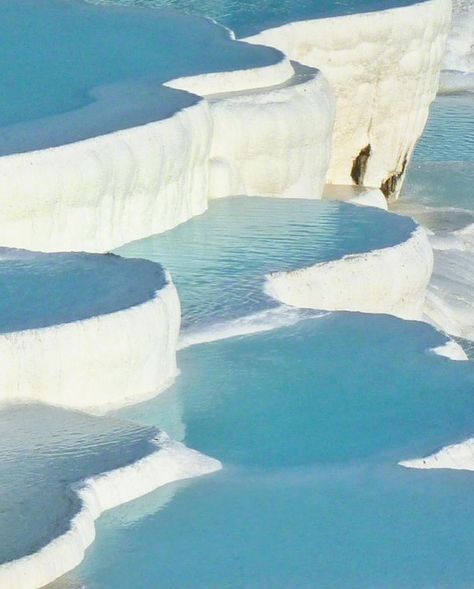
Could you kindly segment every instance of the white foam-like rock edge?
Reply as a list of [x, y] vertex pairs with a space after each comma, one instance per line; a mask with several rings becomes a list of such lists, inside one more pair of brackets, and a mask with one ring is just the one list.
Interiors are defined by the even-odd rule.
[[[299, 22], [268, 30], [247, 41], [277, 47], [297, 61], [321, 69], [331, 86], [319, 75], [319, 83], [272, 92], [271, 88], [290, 80], [294, 73], [287, 57], [268, 67], [199, 75], [167, 82], [168, 86], [203, 97], [221, 92], [249, 91], [249, 101], [231, 99], [217, 105], [201, 99], [168, 118], [59, 147], [0, 157], [0, 227], [3, 245], [48, 251], [69, 250], [104, 251], [149, 235], [165, 231], [206, 210], [209, 198], [236, 193], [256, 195], [320, 197], [323, 182], [352, 184], [351, 169], [355, 156], [369, 143], [372, 149], [362, 184], [379, 187], [384, 180], [402, 173], [425, 123], [431, 101], [436, 94], [440, 62], [448, 30], [451, 4], [449, 0], [429, 0], [406, 7], [378, 12]], [[252, 91], [269, 87], [264, 109]], [[338, 99], [333, 132], [333, 89]], [[332, 164], [326, 177], [332, 141]], [[271, 130], [279, 132], [275, 140], [271, 140]]]
[[69, 531], [55, 539], [34, 554], [0, 565], [0, 586], [5, 589], [36, 589], [49, 583], [76, 567], [83, 559], [86, 548], [92, 543], [95, 537], [95, 528], [94, 521], [105, 511], [147, 494], [164, 485], [180, 480], [210, 473], [218, 470], [222, 467], [220, 462], [204, 455], [168, 438], [165, 434], [161, 434], [155, 441], [157, 448], [152, 453], [132, 464], [88, 479], [79, 484], [77, 489], [82, 505], [81, 509], [70, 522]]
[[293, 22], [265, 30], [244, 40], [248, 42], [275, 47], [293, 59], [306, 65], [319, 68], [332, 86], [336, 96], [337, 104], [331, 161], [326, 182], [333, 184], [353, 184], [351, 174], [354, 161], [362, 149], [370, 145], [370, 156], [359, 183], [377, 188], [392, 177], [394, 185], [390, 196], [397, 196], [402, 184], [404, 174], [417, 140], [423, 131], [428, 115], [430, 105], [437, 93], [440, 70], [451, 19], [451, 0], [427, 0], [406, 6], [370, 12]]
[[397, 464], [406, 468], [419, 469], [446, 469], [474, 471], [474, 438], [470, 438], [462, 442], [446, 446], [440, 450], [426, 457], [422, 458], [401, 461]]
[[423, 228], [418, 226], [406, 241], [390, 247], [373, 250], [366, 253], [347, 255], [337, 260], [319, 263], [309, 267], [287, 272], [275, 272], [267, 276], [265, 287], [267, 293], [278, 301], [291, 306], [333, 311], [338, 310], [372, 313], [382, 313], [389, 314], [405, 319], [419, 319], [422, 315], [426, 292], [433, 266], [433, 255], [429, 240]]
[[323, 190], [331, 151], [331, 142], [335, 110], [335, 101], [329, 84], [319, 71], [293, 62], [295, 73], [286, 84], [263, 89], [208, 98], [213, 124], [213, 136], [210, 153], [209, 198], [239, 195], [302, 198], [320, 198]]
[[177, 373], [176, 352], [180, 326], [181, 309], [177, 291], [168, 274], [167, 283], [148, 301], [123, 310], [78, 321], [36, 329], [0, 334], [0, 355], [2, 369], [0, 373], [0, 404], [15, 401], [35, 401], [71, 408], [105, 410], [137, 402], [153, 396], [168, 386]]
[[439, 346], [435, 347], [430, 350], [434, 354], [445, 357], [451, 360], [458, 361], [468, 361], [469, 359], [466, 353], [463, 349], [461, 345], [449, 338], [445, 343]]
[[[216, 100], [194, 96], [193, 103], [168, 118], [61, 146], [0, 157], [0, 225], [3, 245], [45, 251], [71, 250], [106, 251], [131, 241], [168, 230], [205, 211], [211, 198], [236, 194], [320, 198], [329, 160], [334, 113], [334, 98], [328, 83], [318, 71], [299, 78], [287, 59], [266, 68], [201, 75], [166, 84], [184, 90], [215, 96], [218, 89], [221, 93]], [[122, 99], [131, 100], [134, 93], [129, 93]]]

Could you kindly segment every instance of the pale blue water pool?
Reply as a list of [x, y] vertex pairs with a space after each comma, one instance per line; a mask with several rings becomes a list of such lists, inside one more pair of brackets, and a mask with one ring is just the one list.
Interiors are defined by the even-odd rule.
[[[439, 447], [473, 435], [474, 364], [453, 362], [428, 351], [447, 340], [427, 324], [358, 313], [333, 313], [268, 332], [192, 346], [178, 353], [180, 376], [172, 388], [149, 403], [119, 411], [116, 415], [167, 429], [171, 435], [223, 461], [223, 473], [156, 493], [107, 515], [99, 521], [99, 538], [84, 562], [69, 578], [85, 583], [89, 589], [149, 589], [153, 587], [185, 588], [390, 587], [425, 588], [468, 587], [474, 580], [474, 567], [465, 550], [472, 540], [469, 516], [473, 513], [472, 477], [464, 473], [422, 473], [402, 470], [397, 461], [430, 453]], [[186, 321], [217, 320], [228, 313], [244, 313], [261, 287], [261, 272], [343, 255], [346, 245], [357, 251], [393, 243], [413, 230], [413, 221], [374, 209], [328, 202], [296, 201], [243, 198], [216, 202], [203, 217], [161, 236], [130, 245], [130, 253], [165, 258], [180, 289]], [[201, 282], [208, 273], [213, 283]], [[181, 417], [174, 430], [177, 409]]]
[[0, 248], [0, 333], [4, 333], [51, 326], [90, 318], [126, 309], [152, 299], [156, 293], [168, 283], [163, 268], [159, 265], [143, 259], [125, 259], [112, 254], [105, 255], [78, 253], [40, 253]]
[[98, 524], [99, 538], [83, 565], [71, 576], [93, 589], [149, 589], [153, 587], [185, 588], [382, 587], [432, 588], [469, 587], [474, 581], [474, 566], [467, 547], [472, 544], [473, 482], [471, 473], [406, 471], [396, 465], [398, 460], [428, 453], [437, 447], [473, 434], [474, 366], [450, 361], [425, 352], [445, 339], [423, 323], [405, 322], [389, 317], [339, 313], [264, 334], [196, 346], [180, 352], [179, 362], [182, 374], [175, 386], [152, 402], [123, 412], [119, 415], [158, 425], [167, 421], [167, 414], [179, 403], [186, 426], [186, 442], [224, 460], [224, 472], [175, 490], [177, 494], [165, 510], [159, 511], [161, 496], [155, 494], [106, 515]]
[[[433, 104], [427, 126], [416, 148], [412, 163], [409, 169], [401, 197], [401, 203], [420, 205], [431, 207], [447, 207], [474, 210], [474, 95], [469, 93], [438, 96]], [[466, 215], [466, 222], [472, 222], [472, 216]], [[458, 212], [458, 217], [462, 223], [462, 213]], [[453, 209], [452, 215], [457, 215]]]
[[0, 411], [0, 467], [1, 475], [0, 498], [0, 564], [34, 553], [53, 539], [67, 531], [71, 518], [80, 510], [80, 503], [72, 485], [93, 476], [131, 463], [157, 449], [151, 442], [156, 433], [156, 428], [141, 425], [111, 418], [99, 418], [77, 412], [42, 405], [30, 404], [7, 407]]
[[419, 141], [414, 154], [414, 162], [435, 162], [439, 163], [454, 162], [469, 162], [474, 166], [474, 96], [468, 92], [448, 95], [439, 95], [432, 105], [427, 125]]
[[168, 232], [128, 244], [116, 251], [121, 255], [146, 258], [162, 263], [169, 270], [178, 289], [183, 309], [183, 329], [204, 327], [219, 321], [237, 318], [277, 306], [276, 302], [263, 292], [265, 275], [271, 272], [296, 269], [339, 258], [351, 253], [358, 253], [395, 245], [407, 240], [417, 225], [410, 219], [396, 216], [374, 208], [363, 208], [343, 203], [316, 200], [233, 197], [211, 201], [208, 212]]
[[[2, 72], [0, 99], [0, 155], [58, 145], [164, 118], [196, 101], [196, 97], [160, 86], [165, 81], [183, 76], [266, 66], [280, 61], [282, 55], [276, 50], [229, 41], [229, 33], [224, 28], [204, 19], [191, 17], [171, 10], [147, 11], [131, 8], [94, 6], [81, 0], [0, 0], [0, 65]], [[59, 116], [73, 111], [73, 116]], [[35, 121], [35, 127], [24, 126]], [[103, 87], [98, 95], [96, 87]], [[94, 103], [100, 95], [102, 101]]]

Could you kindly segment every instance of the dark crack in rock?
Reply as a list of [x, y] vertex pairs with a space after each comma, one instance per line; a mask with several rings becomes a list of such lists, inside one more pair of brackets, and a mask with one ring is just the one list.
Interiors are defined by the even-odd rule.
[[363, 148], [358, 155], [354, 160], [351, 172], [351, 176], [356, 185], [362, 185], [364, 177], [366, 171], [367, 163], [371, 153], [371, 145], [369, 144]]
[[386, 180], [381, 183], [380, 188], [386, 199], [388, 199], [397, 192], [400, 181], [403, 177], [407, 165], [408, 159], [408, 154], [406, 154], [402, 165], [401, 171], [391, 174]]

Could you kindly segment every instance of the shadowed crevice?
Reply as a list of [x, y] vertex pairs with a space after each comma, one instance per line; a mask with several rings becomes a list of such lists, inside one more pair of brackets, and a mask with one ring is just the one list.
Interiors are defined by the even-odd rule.
[[367, 163], [371, 153], [371, 145], [369, 144], [363, 148], [355, 159], [354, 158], [353, 165], [351, 171], [351, 176], [356, 185], [362, 185], [367, 166]]
[[393, 174], [389, 176], [386, 180], [381, 183], [380, 189], [386, 198], [388, 199], [398, 191], [398, 187], [406, 169], [407, 164], [408, 160], [408, 154], [406, 154], [402, 166], [401, 171]]

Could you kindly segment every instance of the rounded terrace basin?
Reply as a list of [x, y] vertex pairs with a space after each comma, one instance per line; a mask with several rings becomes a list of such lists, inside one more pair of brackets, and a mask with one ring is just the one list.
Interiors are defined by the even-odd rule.
[[0, 252], [0, 281], [2, 296], [0, 302], [0, 358], [3, 366], [0, 379], [0, 401], [28, 399], [75, 407], [115, 405], [158, 392], [175, 374], [175, 352], [180, 320], [180, 307], [176, 291], [169, 277], [158, 264], [143, 260], [127, 260], [115, 255], [76, 254], [72, 253], [45, 254], [3, 248]]

